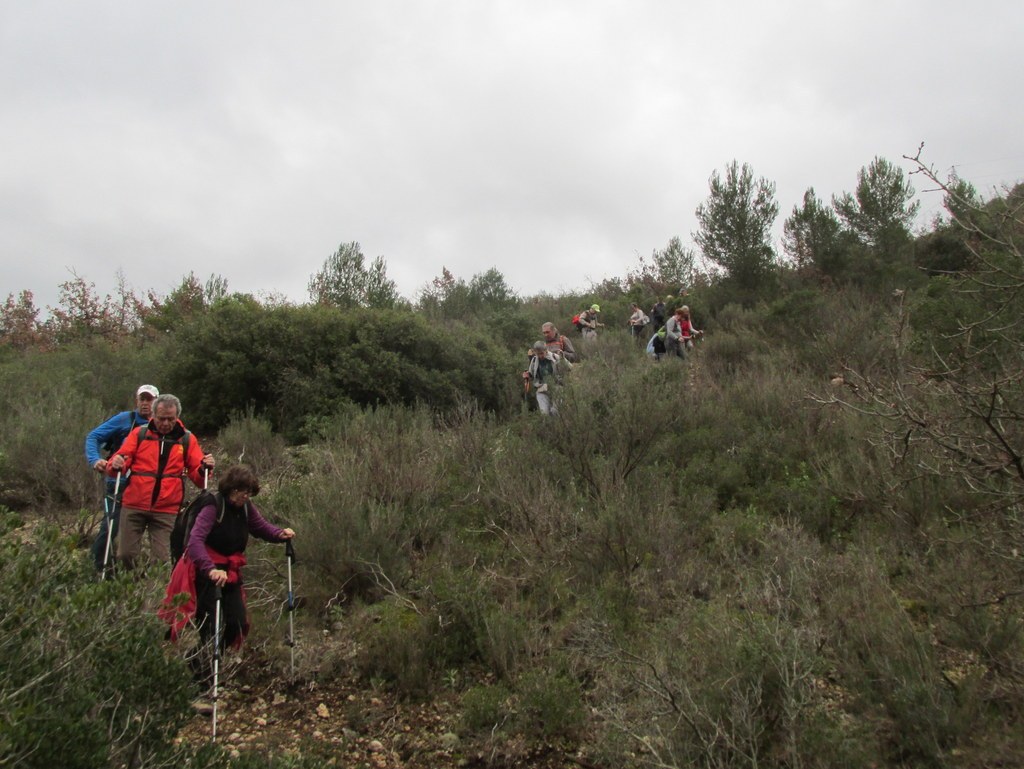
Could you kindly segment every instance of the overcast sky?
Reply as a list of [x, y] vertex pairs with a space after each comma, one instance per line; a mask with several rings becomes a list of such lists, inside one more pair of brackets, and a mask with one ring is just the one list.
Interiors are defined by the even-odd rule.
[[[855, 187], [857, 172], [877, 155], [898, 163], [925, 141], [925, 157], [944, 173], [953, 167], [983, 192], [1024, 178], [1024, 105], [1020, 85], [1024, 3], [951, 0], [822, 0], [766, 2], [454, 0], [353, 2], [0, 0], [0, 298], [29, 288], [41, 309], [56, 303], [59, 285], [74, 271], [105, 293], [113, 291], [119, 269], [134, 290], [167, 293], [188, 273], [225, 276], [231, 290], [306, 301], [308, 279], [343, 242], [358, 241], [368, 261], [382, 255], [401, 293], [410, 299], [445, 266], [462, 279], [496, 266], [520, 295], [573, 290], [625, 272], [675, 235], [691, 246], [695, 207], [707, 197], [709, 176], [735, 159], [777, 184], [778, 230], [809, 186], [824, 200]], [[938, 194], [921, 194], [923, 216], [929, 218], [942, 207]]]

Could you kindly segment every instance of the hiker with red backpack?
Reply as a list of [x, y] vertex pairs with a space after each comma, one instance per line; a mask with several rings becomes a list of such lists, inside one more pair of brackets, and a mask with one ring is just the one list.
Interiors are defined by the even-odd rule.
[[592, 340], [597, 338], [597, 329], [605, 325], [597, 320], [600, 312], [600, 306], [596, 303], [579, 315], [579, 324], [582, 335], [584, 339]]
[[120, 540], [118, 558], [127, 569], [133, 568], [141, 552], [143, 533], [148, 530], [152, 557], [157, 562], [168, 562], [170, 534], [184, 497], [186, 474], [198, 488], [204, 487], [203, 470], [212, 470], [215, 465], [214, 457], [203, 452], [198, 442], [180, 421], [181, 403], [175, 395], [163, 394], [154, 399], [151, 419], [147, 424], [134, 429], [107, 463], [106, 472], [109, 476], [130, 472], [132, 480], [124, 492], [120, 520]]

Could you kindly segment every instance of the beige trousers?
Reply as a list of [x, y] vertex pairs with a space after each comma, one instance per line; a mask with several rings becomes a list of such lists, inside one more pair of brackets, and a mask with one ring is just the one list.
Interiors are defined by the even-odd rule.
[[122, 507], [119, 528], [118, 558], [126, 568], [134, 568], [141, 553], [143, 533], [149, 531], [150, 551], [152, 560], [160, 564], [169, 564], [169, 540], [176, 516], [170, 513], [146, 511], [126, 507]]

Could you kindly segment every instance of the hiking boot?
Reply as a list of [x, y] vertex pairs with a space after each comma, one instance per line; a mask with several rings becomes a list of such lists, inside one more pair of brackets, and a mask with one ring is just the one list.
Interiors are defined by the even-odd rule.
[[213, 716], [214, 708], [213, 703], [209, 700], [201, 697], [196, 699], [192, 703], [192, 708], [197, 714], [207, 717]]

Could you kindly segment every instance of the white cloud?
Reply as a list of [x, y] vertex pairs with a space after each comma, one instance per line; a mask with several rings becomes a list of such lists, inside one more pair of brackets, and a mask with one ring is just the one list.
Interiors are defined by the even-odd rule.
[[[402, 292], [410, 297], [445, 266], [463, 278], [496, 266], [518, 291], [566, 290], [618, 274], [676, 234], [687, 242], [710, 174], [735, 158], [777, 183], [781, 222], [811, 185], [823, 199], [854, 187], [857, 171], [877, 155], [896, 161], [926, 140], [926, 156], [943, 169], [955, 164], [982, 187], [1024, 178], [1017, 133], [1023, 110], [1015, 96], [1017, 40], [1024, 10], [1003, 3], [749, 2], [714, 4], [534, 2], [334, 3], [81, 3], [47, 0], [3, 6], [0, 17], [0, 243], [4, 293], [32, 288], [41, 304], [53, 303], [69, 267], [109, 292], [119, 268], [136, 288], [168, 292], [187, 272], [224, 274], [234, 291], [278, 291], [302, 302], [309, 277], [342, 242], [358, 240], [369, 259], [382, 254]], [[922, 208], [934, 212], [935, 195]]]

